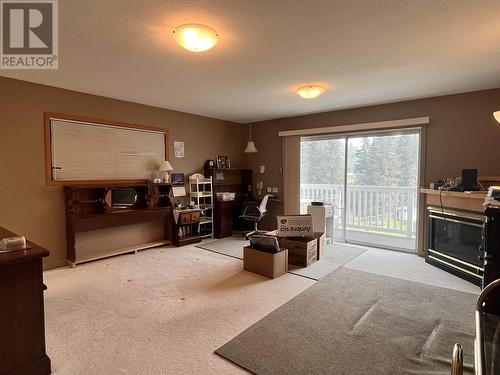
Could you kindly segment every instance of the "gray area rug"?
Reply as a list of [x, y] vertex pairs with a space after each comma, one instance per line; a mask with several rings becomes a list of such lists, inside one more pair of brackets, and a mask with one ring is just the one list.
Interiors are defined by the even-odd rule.
[[[306, 277], [317, 280], [327, 275], [339, 267], [343, 266], [364, 253], [367, 249], [360, 247], [336, 243], [331, 245], [327, 245], [325, 251], [325, 256], [308, 267], [304, 267], [289, 265], [289, 272], [297, 275]], [[195, 247], [243, 260], [243, 247], [250, 243], [243, 236], [235, 235], [235, 236], [209, 241], [205, 241]]]
[[336, 270], [249, 328], [215, 351], [221, 356], [257, 375], [302, 374], [347, 374], [351, 375], [384, 374], [450, 374], [452, 346], [458, 341], [464, 348], [464, 360], [468, 374], [472, 374], [474, 322], [474, 308], [476, 295], [373, 274], [341, 267]]

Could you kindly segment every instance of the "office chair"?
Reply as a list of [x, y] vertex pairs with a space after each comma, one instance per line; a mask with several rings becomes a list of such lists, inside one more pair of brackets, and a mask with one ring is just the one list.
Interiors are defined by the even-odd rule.
[[244, 208], [242, 215], [239, 217], [245, 220], [254, 223], [254, 227], [253, 230], [243, 234], [247, 237], [251, 235], [258, 232], [258, 223], [264, 216], [267, 211], [266, 207], [269, 199], [273, 196], [267, 193], [263, 198], [260, 205], [251, 205]]

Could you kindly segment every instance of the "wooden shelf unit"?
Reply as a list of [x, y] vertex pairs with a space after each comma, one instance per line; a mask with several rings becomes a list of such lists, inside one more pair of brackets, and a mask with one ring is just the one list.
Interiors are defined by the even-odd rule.
[[[136, 252], [143, 249], [172, 244], [172, 207], [168, 196], [171, 186], [167, 184], [142, 183], [144, 184], [118, 184], [96, 185], [65, 186], [66, 229], [67, 241], [67, 258], [70, 265], [75, 266], [80, 263], [91, 261], [121, 254]], [[77, 254], [75, 243], [76, 233], [147, 222], [161, 218], [164, 222], [164, 237], [155, 241], [113, 249], [107, 249], [87, 257], [81, 254]], [[134, 188], [137, 193], [137, 202], [129, 208], [117, 208], [111, 207], [105, 202], [107, 192], [114, 188]]]
[[170, 207], [170, 198], [171, 184], [163, 183], [156, 184], [152, 183], [148, 183], [148, 208], [159, 207]]
[[190, 199], [196, 203], [194, 204], [201, 209], [201, 216], [199, 226], [199, 231], [202, 238], [214, 238], [213, 211], [213, 194], [212, 177], [205, 177], [197, 174], [189, 178], [189, 183]]
[[193, 210], [189, 210], [179, 211], [179, 215], [176, 223], [174, 223], [173, 242], [174, 246], [183, 246], [189, 244], [201, 242], [200, 228], [201, 210]]

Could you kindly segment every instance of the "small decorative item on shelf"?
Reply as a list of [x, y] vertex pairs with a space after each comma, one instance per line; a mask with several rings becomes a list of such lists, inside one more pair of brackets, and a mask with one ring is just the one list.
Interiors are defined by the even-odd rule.
[[185, 177], [184, 173], [172, 173], [172, 182], [172, 193], [174, 198], [178, 198], [185, 197], [186, 195]]
[[170, 183], [170, 174], [172, 170], [173, 172], [173, 168], [169, 162], [170, 161], [164, 161], [161, 165], [158, 171], [162, 173], [163, 181], [165, 183]]
[[214, 169], [216, 168], [216, 164], [214, 160], [207, 160], [205, 163], [205, 168], [208, 169]]
[[216, 193], [218, 199], [222, 201], [232, 201], [235, 199], [236, 193], [234, 192], [220, 192]]
[[163, 180], [164, 173], [157, 170], [155, 173], [154, 171], [151, 181], [153, 184], [160, 184], [164, 181]]
[[219, 155], [218, 157], [217, 155], [217, 168], [220, 169], [227, 169], [231, 168], [231, 165], [230, 160], [228, 156], [223, 156]]

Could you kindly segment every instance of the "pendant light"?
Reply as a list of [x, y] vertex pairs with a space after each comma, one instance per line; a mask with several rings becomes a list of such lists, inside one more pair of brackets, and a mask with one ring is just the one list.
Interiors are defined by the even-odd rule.
[[249, 136], [249, 140], [246, 147], [244, 151], [244, 153], [257, 153], [258, 151], [253, 141], [252, 140], [251, 131], [252, 133], [252, 124], [250, 121]]
[[494, 117], [496, 120], [496, 121], [500, 123], [500, 111], [497, 111], [493, 113]]

